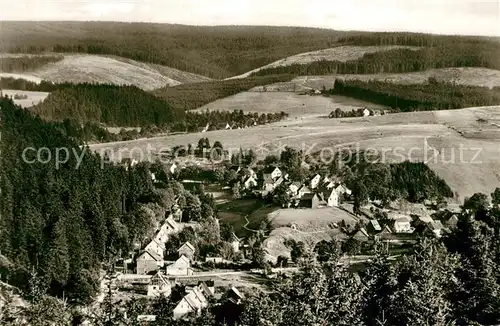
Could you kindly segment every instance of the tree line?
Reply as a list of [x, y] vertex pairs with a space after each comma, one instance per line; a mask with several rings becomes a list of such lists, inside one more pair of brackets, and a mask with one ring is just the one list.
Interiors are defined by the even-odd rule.
[[48, 64], [57, 62], [63, 59], [62, 55], [45, 55], [41, 56], [27, 56], [5, 57], [0, 57], [0, 72], [13, 73], [17, 73], [28, 72], [33, 71], [44, 66]]
[[335, 83], [333, 88], [326, 92], [335, 95], [343, 95], [391, 107], [391, 108], [405, 112], [423, 110], [441, 110], [456, 109], [468, 107], [496, 105], [500, 103], [500, 87], [495, 87], [491, 89], [486, 87], [460, 85], [447, 82], [439, 82], [431, 78], [427, 83], [419, 84], [404, 85], [381, 81], [374, 81], [348, 80], [336, 79]]

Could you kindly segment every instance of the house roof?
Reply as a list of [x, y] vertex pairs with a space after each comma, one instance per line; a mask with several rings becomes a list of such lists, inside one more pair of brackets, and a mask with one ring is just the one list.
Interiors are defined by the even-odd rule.
[[240, 241], [240, 240], [236, 235], [234, 232], [231, 234], [231, 240], [234, 241]]
[[302, 184], [302, 188], [301, 186], [298, 191], [301, 192], [307, 193], [311, 193], [311, 191], [307, 186], [303, 185]]
[[442, 221], [435, 220], [437, 221], [434, 221], [428, 224], [430, 229], [435, 230], [439, 230], [444, 229], [444, 227], [441, 222]]
[[317, 195], [313, 193], [306, 193], [308, 194], [304, 194], [301, 199], [302, 201], [306, 201], [311, 200], [315, 197], [317, 197]]
[[185, 247], [187, 247], [194, 252], [195, 251], [196, 251], [195, 247], [191, 244], [189, 242], [185, 242], [178, 250], [179, 251]]
[[156, 253], [149, 250], [145, 250], [139, 254], [138, 258], [139, 258], [146, 255], [146, 256], [150, 256], [153, 260], [157, 261], [161, 260], [161, 256], [160, 258]]
[[173, 229], [177, 230], [179, 229], [179, 225], [175, 221], [172, 216], [173, 215], [168, 215], [170, 216], [166, 219], [165, 223], [172, 227]]
[[380, 225], [377, 220], [370, 220], [370, 222], [369, 222], [373, 228], [373, 229], [377, 231], [381, 231], [382, 229]]
[[296, 182], [292, 182], [289, 186], [294, 186], [298, 188], [300, 188], [302, 184], [300, 183], [302, 182], [294, 181]]
[[167, 278], [166, 278], [159, 270], [156, 274], [151, 277], [149, 281], [150, 281], [151, 284], [152, 280], [156, 279], [160, 279], [163, 283], [168, 284], [169, 284], [169, 282]]
[[263, 171], [264, 174], [269, 174], [273, 172], [277, 169], [279, 170], [279, 168], [275, 166], [268, 166], [264, 168]]
[[388, 227], [390, 226], [386, 225], [381, 229], [383, 230], [379, 233], [385, 233], [383, 234], [392, 233], [392, 230]]
[[233, 286], [232, 286], [229, 291], [234, 293], [235, 295], [241, 299], [244, 299], [244, 297], [240, 292], [238, 289]]
[[364, 228], [362, 228], [356, 232], [353, 236], [354, 237], [364, 237], [368, 238], [369, 236], [367, 232]]

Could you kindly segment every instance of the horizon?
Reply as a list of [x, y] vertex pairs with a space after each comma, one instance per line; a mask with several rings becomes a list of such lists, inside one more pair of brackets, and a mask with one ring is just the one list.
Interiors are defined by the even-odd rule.
[[81, 0], [77, 1], [51, 0], [22, 0], [15, 3], [9, 3], [5, 0], [0, 0], [2, 7], [1, 22], [110, 22], [166, 24], [196, 26], [260, 26], [317, 28], [344, 31], [379, 32], [407, 32], [437, 34], [500, 37], [500, 0], [486, 0], [477, 2], [469, 0], [407, 0], [400, 2], [393, 0], [354, 0], [347, 3], [319, 0], [311, 4], [296, 0], [267, 2], [263, 0], [214, 0], [209, 3], [199, 0], [168, 0], [168, 4], [156, 0], [128, 0], [124, 1], [100, 0]]

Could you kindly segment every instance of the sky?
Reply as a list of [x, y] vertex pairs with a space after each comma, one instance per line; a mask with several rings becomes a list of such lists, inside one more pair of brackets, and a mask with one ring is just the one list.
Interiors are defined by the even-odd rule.
[[195, 25], [259, 25], [319, 27], [343, 30], [393, 31], [406, 31], [448, 34], [458, 34], [500, 36], [500, 0], [337, 0], [317, 0], [313, 1], [285, 0], [0, 0], [0, 20], [96, 20], [111, 21], [171, 23]]

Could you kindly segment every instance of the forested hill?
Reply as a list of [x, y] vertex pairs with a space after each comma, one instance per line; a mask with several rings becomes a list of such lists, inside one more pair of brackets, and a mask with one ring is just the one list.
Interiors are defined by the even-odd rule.
[[326, 48], [334, 46], [339, 36], [346, 35], [346, 32], [314, 28], [247, 26], [195, 26], [143, 23], [103, 22], [2, 22], [2, 32], [0, 36], [0, 52], [40, 53], [45, 52], [74, 52], [94, 54], [116, 55], [140, 61], [161, 64], [174, 68], [214, 78], [224, 78], [237, 75], [294, 54]]
[[[28, 286], [29, 272], [34, 267], [52, 294], [63, 294], [71, 300], [84, 301], [96, 290], [99, 265], [112, 251], [127, 250], [135, 237], [135, 232], [142, 230], [140, 217], [134, 213], [139, 202], [147, 202], [152, 192], [152, 184], [147, 170], [141, 164], [127, 171], [122, 167], [106, 164], [102, 168], [100, 158], [87, 149], [80, 149], [78, 145], [64, 135], [56, 124], [46, 122], [13, 105], [12, 100], [0, 99], [2, 129], [0, 183], [2, 194], [0, 198], [0, 252], [14, 263], [15, 268], [0, 265], [0, 279], [24, 289]], [[56, 148], [66, 148], [70, 154], [67, 163], [57, 166], [55, 162]], [[23, 150], [30, 147], [35, 149], [26, 153], [27, 160], [22, 159]], [[36, 160], [36, 149], [46, 148], [40, 152], [40, 160]], [[76, 157], [82, 157], [82, 150], [85, 152], [81, 161]], [[48, 160], [48, 149], [52, 159]], [[62, 159], [65, 152], [60, 152]]]
[[111, 126], [132, 126], [161, 125], [184, 119], [184, 110], [172, 108], [167, 102], [138, 88], [131, 86], [121, 86], [101, 84], [64, 84], [53, 92], [40, 104], [34, 107], [32, 111], [46, 118], [52, 120], [61, 120], [69, 118], [82, 122], [101, 122]]

